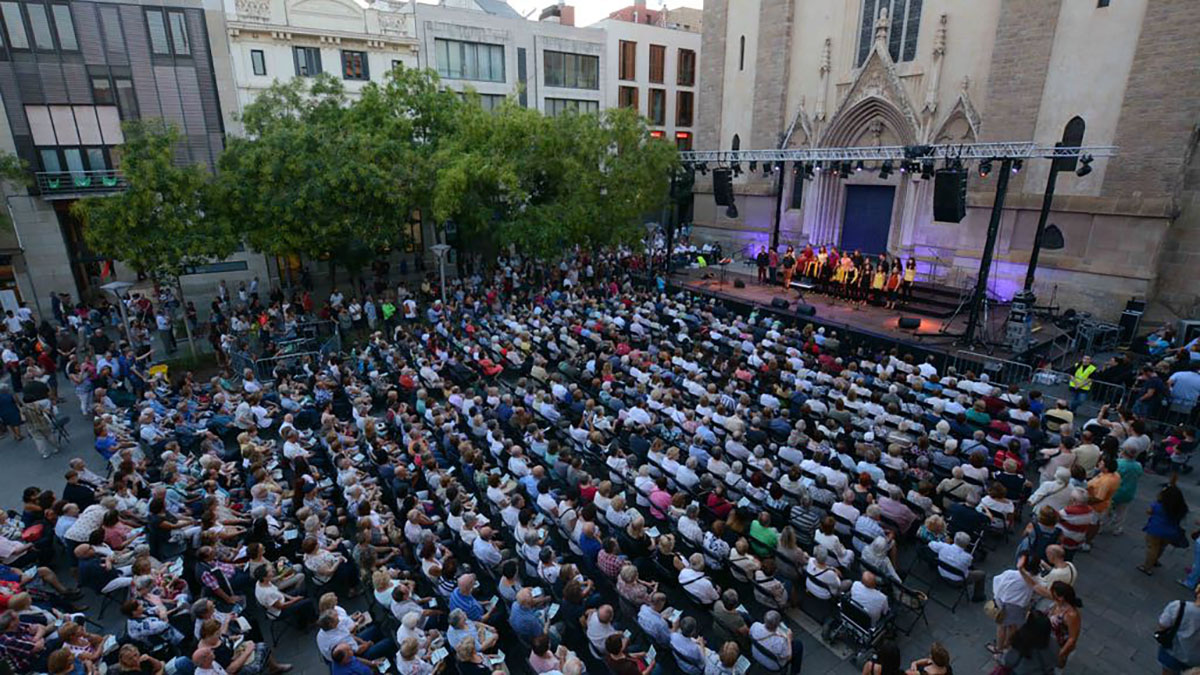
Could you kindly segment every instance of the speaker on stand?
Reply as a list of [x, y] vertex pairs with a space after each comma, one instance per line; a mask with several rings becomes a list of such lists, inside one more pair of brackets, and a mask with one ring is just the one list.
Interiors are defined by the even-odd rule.
[[966, 198], [967, 176], [965, 169], [961, 168], [950, 168], [936, 171], [935, 175], [933, 207], [934, 219], [938, 221], [959, 223], [965, 217], [966, 209]]

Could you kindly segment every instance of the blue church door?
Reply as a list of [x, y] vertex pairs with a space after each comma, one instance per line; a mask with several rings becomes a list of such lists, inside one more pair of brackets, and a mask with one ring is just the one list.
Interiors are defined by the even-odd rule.
[[879, 254], [887, 251], [895, 188], [891, 186], [847, 185], [840, 248], [844, 251], [860, 250], [863, 254]]

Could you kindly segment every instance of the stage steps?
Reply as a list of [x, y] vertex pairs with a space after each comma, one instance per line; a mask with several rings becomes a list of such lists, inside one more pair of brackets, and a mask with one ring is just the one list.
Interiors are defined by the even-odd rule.
[[[970, 293], [970, 289], [960, 289], [936, 282], [917, 281], [914, 285], [913, 293], [910, 300], [898, 307], [902, 311], [929, 317], [943, 319], [951, 317], [959, 306], [964, 295]], [[801, 279], [792, 281], [793, 288], [809, 293], [813, 291], [803, 287], [810, 285], [809, 279]]]

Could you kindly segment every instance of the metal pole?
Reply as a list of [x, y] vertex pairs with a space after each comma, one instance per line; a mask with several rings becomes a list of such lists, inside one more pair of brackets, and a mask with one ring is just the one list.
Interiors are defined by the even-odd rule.
[[1059, 172], [1057, 159], [1051, 161], [1051, 168], [1048, 176], [1039, 218], [1036, 229], [1024, 283], [1024, 290], [1027, 295], [1031, 293], [1039, 258], [1042, 238], [1054, 196], [1057, 176]]
[[1009, 181], [1012, 171], [1012, 159], [1005, 159], [1002, 163], [989, 223], [985, 245], [980, 264], [976, 287], [973, 293], [967, 325], [961, 343], [968, 345], [972, 343], [979, 321], [982, 305], [986, 297], [986, 289]]
[[777, 171], [775, 207], [773, 217], [773, 225], [771, 241], [771, 250], [778, 249], [781, 218], [782, 202], [785, 170], [786, 166], [785, 162], [777, 162], [774, 167]]

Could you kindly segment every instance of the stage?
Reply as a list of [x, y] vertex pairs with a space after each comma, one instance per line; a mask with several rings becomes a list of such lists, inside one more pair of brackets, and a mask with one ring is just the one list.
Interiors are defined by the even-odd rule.
[[[755, 275], [735, 271], [730, 264], [722, 282], [722, 271], [717, 265], [702, 269], [691, 268], [675, 271], [669, 279], [673, 286], [770, 312], [811, 321], [830, 330], [843, 330], [907, 344], [918, 350], [949, 356], [961, 351], [987, 353], [994, 358], [1026, 362], [1069, 340], [1069, 335], [1051, 323], [1034, 318], [1031, 348], [1019, 355], [1002, 345], [1007, 306], [991, 308], [986, 323], [981, 320], [976, 338], [991, 337], [991, 344], [964, 345], [957, 336], [964, 332], [968, 316], [967, 307], [955, 315], [953, 311], [943, 312], [944, 316], [931, 316], [916, 303], [910, 308], [887, 309], [869, 304], [863, 306], [816, 292], [785, 291], [780, 285], [761, 285]], [[911, 317], [921, 320], [917, 329], [903, 329], [898, 326], [900, 317]], [[799, 300], [816, 309], [815, 316], [800, 316], [795, 311]], [[773, 307], [771, 302], [777, 298], [785, 299], [790, 303], [786, 310]], [[923, 290], [926, 294], [947, 292], [928, 286]], [[743, 288], [735, 287], [738, 280], [744, 284]]]

